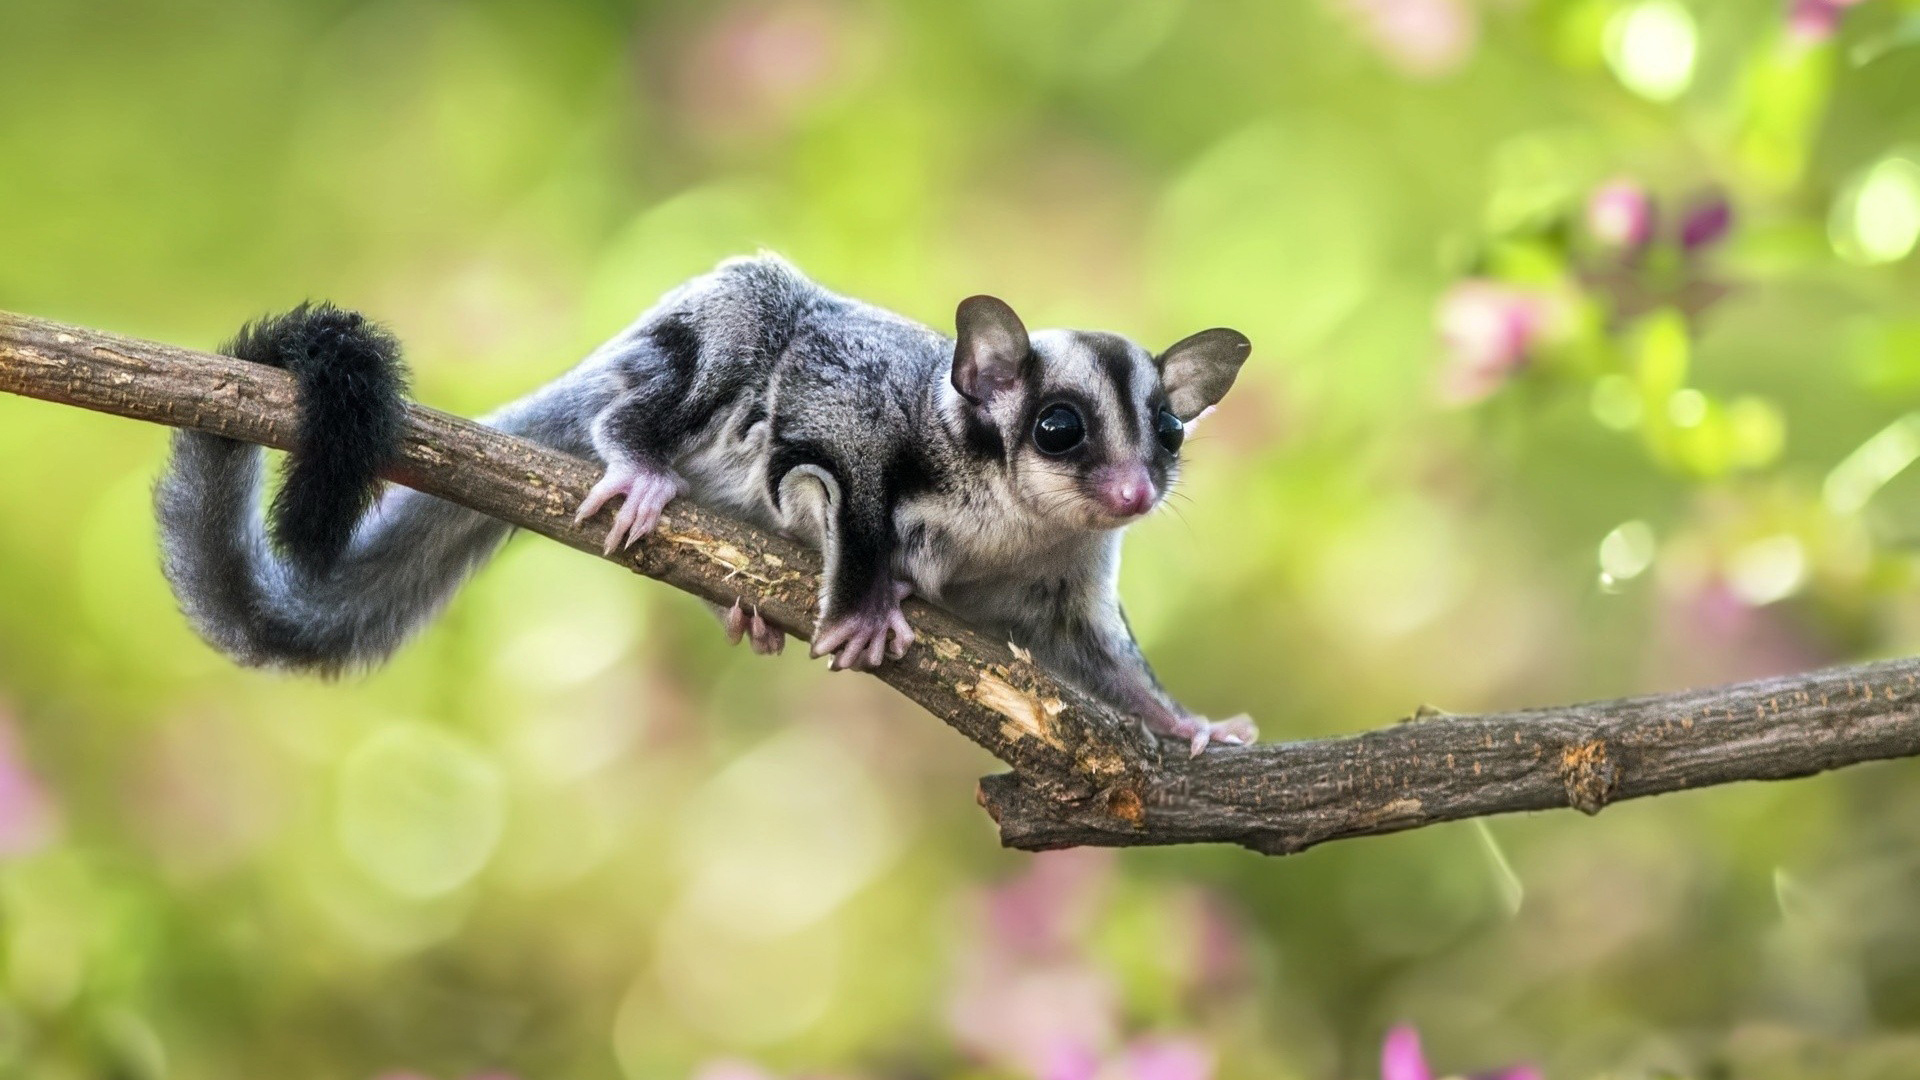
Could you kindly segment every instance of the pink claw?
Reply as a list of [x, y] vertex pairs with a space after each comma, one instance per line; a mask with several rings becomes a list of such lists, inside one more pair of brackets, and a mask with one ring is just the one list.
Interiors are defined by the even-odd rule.
[[903, 657], [909, 646], [913, 643], [915, 636], [911, 627], [900, 610], [896, 609], [888, 615], [888, 626], [891, 636], [891, 643], [888, 648], [888, 656], [897, 660]]
[[748, 626], [748, 633], [752, 650], [760, 655], [777, 655], [785, 649], [786, 633], [766, 623], [756, 608], [753, 613]]
[[1164, 734], [1187, 740], [1191, 756], [1196, 757], [1210, 745], [1245, 745], [1257, 740], [1257, 729], [1249, 717], [1243, 714], [1221, 721], [1210, 721], [1203, 717], [1188, 714], [1166, 723], [1162, 730]]
[[868, 670], [878, 667], [887, 658], [900, 659], [914, 640], [914, 633], [897, 604], [909, 589], [902, 583], [895, 583], [892, 590], [894, 598], [884, 609], [860, 611], [821, 625], [813, 640], [811, 655], [816, 657], [832, 654], [830, 665], [834, 670], [854, 668]]
[[1240, 714], [1226, 720], [1215, 722], [1211, 725], [1215, 740], [1232, 745], [1248, 745], [1258, 740], [1258, 728], [1247, 714]]
[[629, 548], [655, 528], [665, 507], [686, 490], [686, 483], [671, 470], [616, 462], [609, 465], [604, 475], [583, 501], [576, 515], [576, 523], [584, 522], [619, 495], [623, 502], [606, 537], [604, 552], [609, 555], [620, 548]]
[[813, 639], [811, 651], [811, 656], [818, 657], [834, 651], [852, 637], [856, 629], [852, 620], [844, 620], [828, 626], [823, 626]]
[[738, 645], [749, 629], [749, 620], [740, 600], [736, 599], [734, 605], [726, 611], [723, 617], [723, 623], [730, 645]]
[[760, 655], [775, 655], [783, 651], [786, 639], [785, 632], [767, 623], [756, 608], [750, 613], [737, 598], [735, 604], [723, 614], [723, 622], [730, 644], [736, 645], [745, 637], [754, 652]]

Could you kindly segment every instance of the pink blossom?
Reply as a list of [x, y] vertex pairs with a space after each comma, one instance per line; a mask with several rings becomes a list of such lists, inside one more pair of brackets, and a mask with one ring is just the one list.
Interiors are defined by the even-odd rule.
[[1109, 1057], [1104, 1057], [1088, 1046], [1066, 1048], [1036, 1075], [1038, 1080], [1212, 1080], [1215, 1064], [1214, 1054], [1194, 1038], [1182, 1036], [1154, 1036], [1134, 1040]]
[[848, 20], [838, 5], [822, 0], [751, 0], [723, 9], [685, 51], [679, 82], [688, 114], [718, 134], [755, 136], [777, 130], [832, 90], [847, 74], [851, 63]]
[[1121, 1076], [1126, 1080], [1210, 1080], [1214, 1071], [1214, 1057], [1211, 1051], [1193, 1039], [1178, 1037], [1160, 1037], [1134, 1041], [1123, 1050], [1119, 1063]]
[[[974, 910], [976, 946], [962, 955], [947, 1019], [959, 1047], [983, 1064], [1037, 1080], [1211, 1080], [1213, 1054], [1190, 1037], [1167, 1035], [1121, 1040], [1121, 997], [1112, 976], [1091, 962], [1079, 946], [1078, 935], [1095, 915], [1112, 872], [1113, 852], [1079, 848], [1036, 856], [1025, 874], [980, 892]], [[1207, 969], [1228, 967], [1215, 957], [1195, 957]], [[1195, 949], [1225, 946], [1225, 940], [1202, 940]], [[1202, 923], [1197, 930], [1229, 931]]]
[[1092, 919], [1112, 872], [1113, 852], [1079, 849], [1036, 855], [1025, 874], [981, 892], [975, 907], [976, 946], [962, 956], [946, 1018], [959, 1047], [982, 1062], [1043, 1080], [1106, 1080], [1112, 1052], [1120, 1040], [1120, 994], [1112, 977], [1092, 963], [1077, 947], [1076, 934]]
[[1653, 201], [1644, 187], [1631, 180], [1619, 179], [1602, 185], [1591, 194], [1586, 207], [1587, 230], [1598, 240], [1609, 247], [1631, 251], [1644, 246], [1653, 234], [1655, 213]]
[[1787, 25], [1789, 36], [1797, 42], [1807, 45], [1817, 44], [1831, 38], [1837, 31], [1841, 10], [1829, 0], [1792, 0], [1787, 15]]
[[1203, 996], [1230, 994], [1244, 988], [1250, 980], [1249, 954], [1252, 948], [1245, 927], [1235, 911], [1216, 892], [1193, 887], [1177, 897], [1180, 923], [1191, 935], [1185, 956], [1187, 962], [1182, 972], [1186, 991]]
[[26, 855], [41, 850], [53, 841], [58, 831], [57, 814], [50, 797], [24, 757], [16, 729], [7, 715], [0, 710], [0, 858]]
[[1416, 77], [1435, 77], [1457, 70], [1471, 54], [1479, 29], [1473, 13], [1463, 0], [1340, 0], [1340, 5], [1356, 20], [1362, 33], [1389, 62], [1404, 73]]
[[1654, 628], [1647, 643], [1647, 660], [1652, 677], [1663, 683], [1701, 685], [1784, 675], [1834, 662], [1839, 658], [1798, 623], [1774, 606], [1758, 606], [1741, 596], [1720, 573], [1701, 573], [1662, 583]]
[[1063, 1043], [1052, 1048], [1049, 1057], [1035, 1075], [1037, 1080], [1099, 1080], [1103, 1062], [1097, 1049], [1090, 1045]]
[[1723, 194], [1712, 192], [1697, 197], [1689, 207], [1682, 220], [1680, 236], [1681, 246], [1689, 252], [1697, 251], [1715, 244], [1724, 238], [1731, 229], [1733, 214], [1730, 202]]
[[1026, 874], [985, 891], [982, 900], [987, 930], [999, 951], [1036, 956], [1055, 956], [1068, 949], [1073, 931], [1086, 922], [1112, 874], [1112, 852], [1083, 847], [1035, 855]]
[[1840, 20], [1845, 10], [1861, 0], [1790, 0], [1787, 15], [1787, 26], [1790, 37], [1803, 45], [1813, 45], [1829, 40], [1838, 30]]
[[1532, 358], [1532, 351], [1547, 326], [1548, 306], [1544, 297], [1482, 278], [1459, 282], [1442, 297], [1437, 312], [1438, 332], [1447, 354], [1440, 382], [1443, 398], [1460, 405], [1488, 397]]
[[1005, 956], [980, 955], [962, 967], [948, 1013], [949, 1027], [961, 1048], [981, 1060], [1052, 1080], [1080, 1080], [1091, 1075], [1085, 1070], [1117, 1037], [1119, 994], [1110, 977], [1086, 963], [1072, 960], [1034, 964], [1011, 963]]
[[1409, 1026], [1402, 1025], [1389, 1031], [1383, 1045], [1380, 1070], [1381, 1080], [1434, 1080], [1423, 1055], [1417, 1032]]

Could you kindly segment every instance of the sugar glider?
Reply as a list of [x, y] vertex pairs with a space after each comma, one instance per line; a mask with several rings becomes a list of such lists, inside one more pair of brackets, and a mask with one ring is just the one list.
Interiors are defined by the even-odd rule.
[[[1029, 329], [1004, 301], [979, 295], [959, 303], [955, 337], [821, 287], [775, 256], [733, 259], [677, 288], [569, 372], [485, 419], [492, 426], [604, 464], [605, 474], [580, 507], [581, 520], [607, 518], [607, 550], [633, 545], [679, 497], [803, 540], [823, 553], [825, 569], [812, 648], [838, 668], [870, 668], [900, 657], [914, 638], [900, 602], [914, 594], [1028, 650], [1050, 671], [1198, 753], [1212, 743], [1249, 743], [1256, 732], [1245, 716], [1217, 722], [1187, 712], [1163, 690], [1135, 643], [1116, 591], [1123, 528], [1156, 508], [1175, 482], [1186, 428], [1226, 394], [1252, 347], [1233, 329], [1204, 329], [1155, 354], [1116, 333]], [[298, 379], [303, 413], [285, 481], [265, 516], [258, 509], [263, 457], [258, 448], [202, 432], [179, 432], [156, 496], [167, 578], [200, 634], [241, 663], [336, 672], [381, 661], [433, 615], [512, 530], [497, 519], [378, 480], [403, 427], [405, 384], [396, 340], [359, 314], [318, 303], [248, 325], [225, 351], [288, 370]], [[778, 652], [784, 633], [737, 606], [723, 615], [731, 637]]]

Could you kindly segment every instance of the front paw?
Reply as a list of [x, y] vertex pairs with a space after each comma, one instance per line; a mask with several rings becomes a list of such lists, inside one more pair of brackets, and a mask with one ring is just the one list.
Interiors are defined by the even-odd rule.
[[1190, 714], [1182, 714], [1154, 728], [1160, 733], [1187, 741], [1191, 756], [1197, 756], [1211, 744], [1230, 745], [1246, 745], [1257, 740], [1258, 730], [1247, 714], [1241, 714], [1222, 721], [1211, 721], [1206, 718]]
[[630, 547], [657, 526], [662, 511], [672, 500], [685, 492], [687, 483], [676, 473], [664, 467], [613, 462], [580, 505], [575, 520], [576, 524], [585, 521], [616, 497], [621, 497], [623, 501], [606, 538], [604, 552], [610, 556], [616, 549]]
[[832, 654], [830, 667], [836, 670], [848, 669], [869, 670], [878, 667], [884, 658], [899, 659], [914, 640], [914, 634], [899, 605], [906, 590], [896, 586], [886, 602], [839, 616], [822, 619], [813, 638], [811, 655], [817, 657]]

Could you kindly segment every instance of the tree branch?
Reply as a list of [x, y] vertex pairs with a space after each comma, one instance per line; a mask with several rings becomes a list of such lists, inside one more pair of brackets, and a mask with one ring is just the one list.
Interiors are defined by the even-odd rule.
[[[1140, 728], [937, 609], [911, 601], [907, 611], [919, 637], [904, 659], [881, 666], [876, 675], [1015, 769], [981, 781], [978, 799], [999, 824], [1003, 843], [1031, 850], [1081, 844], [1117, 846], [1231, 841], [1267, 853], [1292, 853], [1329, 840], [1397, 831], [1460, 818], [1571, 806], [1593, 814], [1612, 801], [1741, 780], [1791, 778], [1864, 761], [1920, 754], [1920, 661], [1891, 661], [1714, 689], [1509, 713], [1431, 718], [1346, 738], [1212, 750], [1191, 761], [1171, 742], [1163, 749]], [[286, 448], [298, 413], [292, 380], [277, 369], [0, 312], [0, 391]], [[576, 527], [571, 515], [600, 470], [589, 463], [430, 409], [414, 405], [392, 479], [598, 556], [605, 518]], [[803, 640], [811, 633], [819, 558], [792, 543], [681, 501], [671, 505], [654, 535], [612, 561], [717, 604], [741, 600]]]

